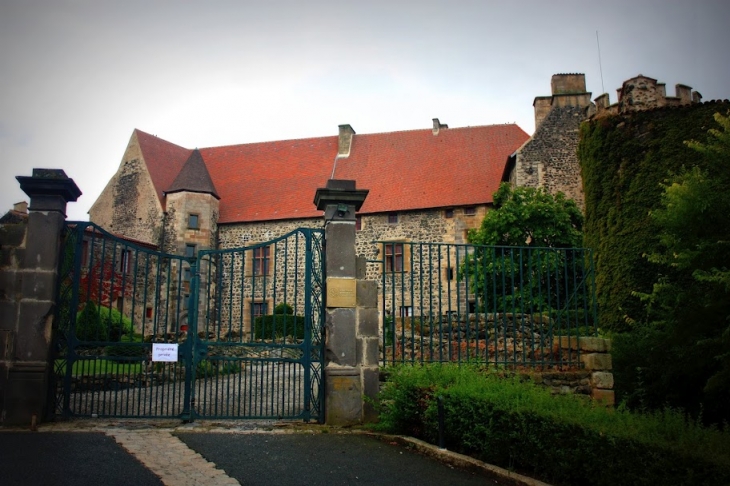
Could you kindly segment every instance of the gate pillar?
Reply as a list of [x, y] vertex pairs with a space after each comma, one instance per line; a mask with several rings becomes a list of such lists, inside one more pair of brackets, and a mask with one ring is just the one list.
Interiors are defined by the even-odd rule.
[[378, 356], [378, 318], [376, 281], [365, 281], [365, 262], [358, 263], [355, 245], [355, 233], [356, 211], [360, 209], [369, 191], [356, 188], [355, 181], [330, 179], [325, 187], [317, 190], [314, 202], [318, 209], [324, 211], [325, 227], [326, 322], [325, 327], [325, 422], [330, 425], [353, 425], [375, 419], [375, 412], [366, 397], [375, 399], [378, 391], [379, 381]]
[[52, 335], [52, 323], [54, 315], [60, 254], [60, 238], [66, 215], [66, 206], [69, 201], [76, 201], [81, 192], [72, 179], [68, 178], [63, 170], [47, 169], [33, 169], [32, 177], [22, 176], [16, 177], [22, 189], [30, 198], [28, 221], [24, 241], [18, 241], [15, 248], [13, 261], [6, 262], [4, 257], [0, 270], [0, 276], [8, 288], [2, 300], [2, 322], [0, 329], [5, 336], [4, 349], [0, 349], [0, 423], [30, 425], [45, 418], [48, 405], [49, 377], [53, 370]]

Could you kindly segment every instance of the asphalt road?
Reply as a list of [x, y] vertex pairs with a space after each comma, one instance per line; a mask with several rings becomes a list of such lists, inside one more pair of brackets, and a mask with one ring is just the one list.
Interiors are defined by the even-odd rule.
[[53, 433], [1, 432], [0, 437], [0, 486], [88, 486], [92, 485], [107, 486], [162, 486], [161, 480], [129, 454], [112, 438], [100, 432], [63, 432]]
[[[266, 485], [307, 486], [369, 485], [388, 486], [515, 485], [513, 481], [488, 475], [482, 470], [473, 471], [457, 468], [421, 454], [403, 445], [361, 434], [309, 432], [277, 433], [250, 431], [234, 432], [159, 430], [160, 437], [169, 437], [154, 447], [156, 452], [170, 452], [168, 441], [178, 439], [244, 486]], [[161, 480], [139, 461], [147, 461], [147, 455], [138, 459], [128, 452], [110, 436], [102, 432], [78, 431], [16, 432], [0, 430], [0, 486], [161, 486]], [[154, 430], [144, 428], [145, 433], [157, 434]], [[141, 434], [137, 440], [148, 440]]]
[[178, 432], [174, 434], [191, 448], [246, 486], [271, 485], [304, 486], [371, 485], [388, 486], [501, 485], [514, 484], [509, 482], [499, 482], [481, 472], [477, 473], [455, 468], [420, 454], [398, 444], [385, 442], [373, 437], [355, 434], [307, 433], [281, 434], [220, 434]]

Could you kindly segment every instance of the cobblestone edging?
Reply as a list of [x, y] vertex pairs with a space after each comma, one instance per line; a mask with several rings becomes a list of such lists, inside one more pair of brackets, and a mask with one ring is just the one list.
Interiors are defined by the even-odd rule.
[[105, 433], [113, 438], [152, 472], [159, 477], [166, 486], [237, 486], [241, 484], [235, 479], [230, 477], [213, 463], [208, 461], [169, 432], [156, 430], [148, 431], [114, 430], [106, 430]]

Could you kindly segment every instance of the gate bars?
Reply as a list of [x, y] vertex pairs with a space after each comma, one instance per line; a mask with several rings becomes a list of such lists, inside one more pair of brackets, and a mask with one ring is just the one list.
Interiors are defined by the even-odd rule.
[[[232, 250], [205, 250], [190, 258], [158, 252], [152, 245], [113, 236], [90, 222], [69, 222], [65, 226], [55, 327], [57, 357], [54, 362], [56, 412], [68, 416], [163, 417], [190, 420], [197, 418], [294, 418], [322, 420], [323, 296], [324, 279], [322, 230], [299, 229], [270, 242]], [[172, 362], [151, 361], [152, 343], [166, 343], [178, 346], [178, 361]]]
[[380, 307], [384, 316], [381, 340], [381, 357], [383, 364], [438, 362], [466, 362], [512, 368], [575, 368], [580, 366], [576, 342], [579, 336], [596, 335], [596, 309], [592, 250], [581, 248], [495, 247], [471, 245], [382, 241], [377, 243], [382, 259], [369, 262], [380, 265]]

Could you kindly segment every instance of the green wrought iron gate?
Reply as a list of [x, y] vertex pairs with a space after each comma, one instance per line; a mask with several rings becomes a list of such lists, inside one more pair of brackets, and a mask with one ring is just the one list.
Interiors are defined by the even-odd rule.
[[[114, 236], [91, 223], [66, 223], [55, 329], [57, 356], [54, 363], [56, 413], [65, 416], [159, 417], [192, 420], [199, 418], [274, 418], [323, 420], [323, 290], [324, 284], [323, 231], [301, 228], [269, 242], [228, 250], [202, 250], [186, 257], [158, 252], [151, 246]], [[168, 351], [166, 359], [159, 350]]]

